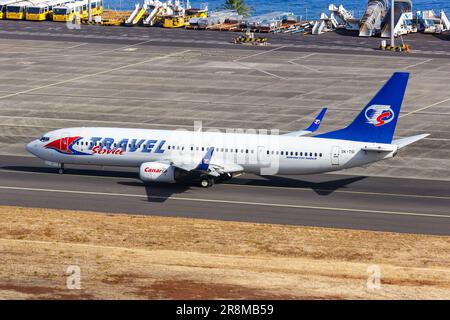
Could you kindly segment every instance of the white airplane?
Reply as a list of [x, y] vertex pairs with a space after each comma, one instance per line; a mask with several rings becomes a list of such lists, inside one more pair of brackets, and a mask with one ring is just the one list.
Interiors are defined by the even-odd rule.
[[342, 129], [309, 137], [303, 137], [318, 129], [326, 110], [325, 108], [307, 129], [282, 135], [233, 132], [216, 132], [106, 128], [68, 128], [52, 131], [27, 145], [26, 149], [63, 173], [65, 164], [140, 167], [139, 178], [145, 182], [197, 182], [203, 187], [213, 186], [214, 182], [227, 180], [247, 172], [265, 175], [313, 174], [333, 171], [355, 167], [394, 157], [401, 148], [428, 136], [424, 134], [393, 140], [394, 133], [409, 78], [409, 73], [395, 73], [377, 94], [359, 114], [350, 125]]

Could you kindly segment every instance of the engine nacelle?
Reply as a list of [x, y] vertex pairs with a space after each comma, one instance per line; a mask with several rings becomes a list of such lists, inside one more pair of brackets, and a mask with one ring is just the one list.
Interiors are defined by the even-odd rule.
[[176, 182], [175, 178], [175, 174], [176, 168], [168, 164], [156, 162], [145, 162], [140, 167], [140, 179], [145, 182], [155, 182], [172, 183]]

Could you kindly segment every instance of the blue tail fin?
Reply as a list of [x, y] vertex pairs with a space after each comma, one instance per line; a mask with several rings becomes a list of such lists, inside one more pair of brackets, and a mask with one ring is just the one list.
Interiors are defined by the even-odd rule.
[[385, 143], [390, 144], [392, 140], [406, 89], [409, 77], [409, 73], [404, 73], [396, 72], [377, 94], [360, 113], [351, 124], [345, 128], [335, 131], [317, 135], [315, 137], [356, 141], [368, 142]]

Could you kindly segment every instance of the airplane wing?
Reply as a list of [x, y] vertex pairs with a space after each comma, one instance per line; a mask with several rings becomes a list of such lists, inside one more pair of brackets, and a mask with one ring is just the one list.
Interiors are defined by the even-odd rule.
[[293, 136], [298, 137], [306, 135], [311, 133], [317, 130], [318, 129], [327, 110], [327, 108], [323, 108], [316, 118], [314, 120], [310, 125], [309, 127], [303, 130], [296, 131], [285, 134], [282, 135], [286, 136]]
[[214, 152], [214, 147], [210, 147], [199, 163], [190, 162], [186, 162], [182, 157], [181, 159], [165, 160], [173, 166], [188, 172], [194, 172], [203, 173], [211, 176], [218, 177], [224, 174], [233, 175], [241, 173], [245, 170], [243, 167], [237, 164], [231, 163], [226, 163], [214, 162], [211, 160]]

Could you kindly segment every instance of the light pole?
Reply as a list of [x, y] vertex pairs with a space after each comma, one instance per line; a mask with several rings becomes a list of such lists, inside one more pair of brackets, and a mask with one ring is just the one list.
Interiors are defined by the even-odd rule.
[[394, 1], [396, 0], [392, 0], [391, 3], [391, 48], [394, 48], [395, 46], [394, 29], [395, 20], [394, 13]]
[[91, 0], [88, 0], [88, 21], [91, 22], [92, 22], [92, 11], [91, 4]]

